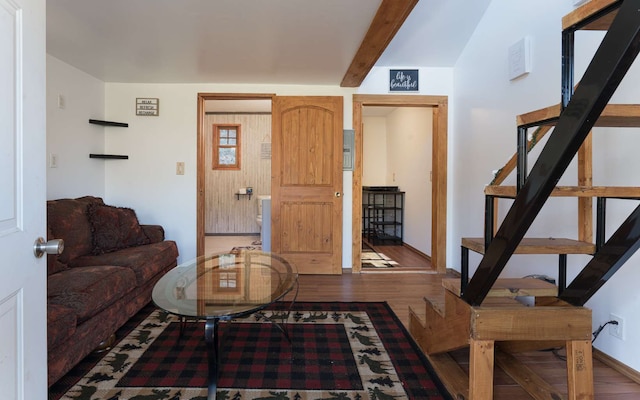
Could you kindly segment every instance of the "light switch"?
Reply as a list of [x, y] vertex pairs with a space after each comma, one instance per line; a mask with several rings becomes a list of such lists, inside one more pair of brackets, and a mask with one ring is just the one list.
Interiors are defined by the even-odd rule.
[[176, 175], [184, 175], [185, 171], [185, 163], [183, 162], [177, 162], [176, 165]]
[[57, 168], [58, 166], [58, 155], [54, 153], [50, 153], [49, 156], [49, 168]]

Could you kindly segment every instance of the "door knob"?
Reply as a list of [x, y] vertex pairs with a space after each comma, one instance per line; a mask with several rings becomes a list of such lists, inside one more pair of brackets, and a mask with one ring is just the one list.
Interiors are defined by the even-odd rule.
[[34, 254], [37, 258], [41, 258], [45, 254], [54, 254], [58, 255], [62, 253], [64, 249], [64, 241], [61, 239], [53, 239], [46, 242], [44, 238], [40, 237], [34, 242]]
[[335, 192], [335, 197], [341, 197], [341, 192]]

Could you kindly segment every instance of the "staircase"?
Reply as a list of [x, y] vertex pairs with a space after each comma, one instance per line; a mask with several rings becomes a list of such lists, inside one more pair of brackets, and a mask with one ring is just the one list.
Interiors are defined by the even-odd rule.
[[[518, 149], [516, 154], [496, 175], [495, 179], [485, 190], [485, 221], [484, 238], [462, 238], [461, 251], [461, 279], [443, 279], [443, 301], [425, 300], [424, 320], [415, 310], [410, 310], [410, 332], [456, 399], [493, 399], [493, 365], [498, 365], [535, 399], [594, 399], [593, 384], [591, 334], [591, 311], [583, 306], [640, 246], [640, 205], [605, 242], [606, 199], [611, 198], [640, 200], [640, 187], [592, 187], [592, 153], [591, 130], [594, 126], [619, 127], [640, 127], [640, 105], [607, 104], [640, 50], [640, 0], [592, 0], [562, 18], [562, 88], [560, 104], [517, 116]], [[578, 238], [524, 238], [525, 234], [549, 197], [576, 197], [578, 205]], [[566, 346], [567, 360], [567, 393], [560, 393], [514, 357], [515, 352]], [[558, 254], [558, 285], [538, 279], [497, 279], [513, 254]], [[574, 87], [573, 76], [574, 34], [581, 30], [605, 30], [606, 35], [579, 84]], [[571, 283], [566, 282], [567, 257], [574, 254], [588, 254], [591, 259]], [[578, 158], [578, 186], [560, 188], [556, 184], [576, 154]], [[548, 133], [547, 143], [528, 174], [527, 157], [530, 150]], [[448, 352], [469, 348], [469, 373], [465, 373]], [[499, 227], [495, 209], [500, 199], [511, 199], [512, 205]], [[484, 255], [473, 276], [469, 278], [469, 250]], [[501, 186], [504, 178], [516, 169], [516, 187]], [[526, 306], [515, 298], [522, 296], [531, 297], [534, 305]], [[592, 217], [594, 198], [597, 211], [595, 225]], [[527, 138], [528, 129], [536, 128], [531, 138]]]

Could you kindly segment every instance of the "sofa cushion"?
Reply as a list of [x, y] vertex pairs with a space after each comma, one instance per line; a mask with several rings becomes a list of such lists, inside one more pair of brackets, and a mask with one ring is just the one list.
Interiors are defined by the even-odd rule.
[[62, 254], [57, 258], [61, 263], [66, 264], [72, 259], [81, 256], [91, 254], [93, 248], [91, 228], [86, 212], [88, 204], [103, 204], [102, 198], [86, 196], [75, 199], [63, 199], [47, 201], [47, 225], [51, 232], [50, 238], [63, 239], [65, 244], [65, 248]]
[[164, 241], [162, 242], [128, 248], [100, 255], [90, 256], [86, 256], [73, 260], [70, 267], [82, 267], [100, 265], [115, 265], [130, 268], [135, 274], [137, 285], [142, 285], [158, 273], [175, 264], [178, 253], [177, 247], [174, 241]]
[[47, 309], [47, 340], [48, 348], [52, 348], [72, 336], [76, 329], [77, 321], [75, 313], [73, 309], [62, 305], [49, 303]]
[[117, 266], [104, 265], [78, 268], [71, 268], [48, 277], [48, 304], [58, 304], [72, 309], [75, 313], [78, 323], [85, 321], [106, 308], [136, 287], [136, 276], [130, 269]]
[[144, 231], [140, 225], [134, 210], [128, 208], [94, 204], [88, 207], [87, 212], [93, 235], [93, 255], [102, 254], [134, 246], [138, 246], [146, 244], [150, 242]]
[[69, 268], [67, 265], [60, 262], [59, 257], [58, 255], [48, 254], [47, 255], [47, 274], [50, 275], [66, 270]]
[[149, 239], [150, 243], [155, 243], [163, 241], [165, 238], [164, 228], [160, 225], [148, 225], [142, 224], [141, 226], [145, 234]]

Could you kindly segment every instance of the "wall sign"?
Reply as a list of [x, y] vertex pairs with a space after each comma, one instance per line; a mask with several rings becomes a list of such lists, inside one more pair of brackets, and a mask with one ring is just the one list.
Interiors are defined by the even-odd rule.
[[136, 98], [136, 115], [141, 116], [159, 116], [159, 98]]
[[404, 70], [390, 69], [389, 88], [390, 92], [415, 92], [419, 91], [419, 86], [418, 69], [402, 69]]

